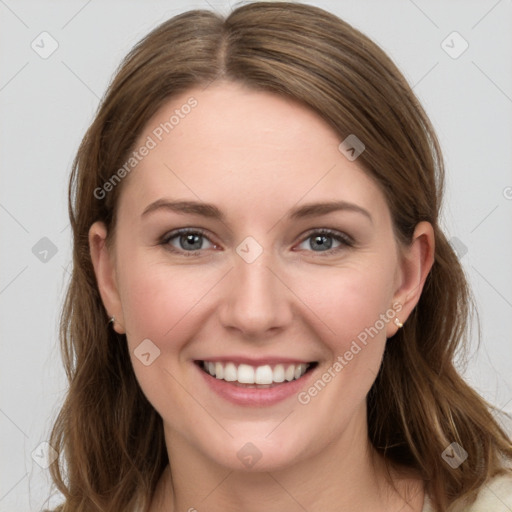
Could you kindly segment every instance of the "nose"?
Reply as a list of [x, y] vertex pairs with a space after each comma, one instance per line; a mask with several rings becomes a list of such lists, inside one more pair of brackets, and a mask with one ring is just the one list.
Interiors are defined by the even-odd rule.
[[259, 259], [251, 263], [247, 263], [241, 258], [236, 259], [234, 267], [225, 280], [221, 302], [218, 309], [220, 320], [225, 329], [241, 333], [246, 338], [254, 340], [267, 338], [290, 325], [292, 320], [292, 306], [291, 301], [293, 296], [279, 275], [279, 271], [262, 255]]

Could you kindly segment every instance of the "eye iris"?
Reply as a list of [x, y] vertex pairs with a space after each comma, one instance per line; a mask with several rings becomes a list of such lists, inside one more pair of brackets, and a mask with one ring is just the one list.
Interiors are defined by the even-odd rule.
[[328, 235], [316, 235], [310, 238], [312, 238], [314, 243], [310, 243], [311, 247], [311, 248], [315, 248], [315, 244], [317, 244], [316, 247], [320, 247], [318, 248], [323, 249], [329, 250], [332, 246], [332, 237]]
[[189, 233], [190, 234], [184, 234], [180, 236], [180, 245], [185, 249], [189, 249], [196, 250], [201, 248], [202, 235]]

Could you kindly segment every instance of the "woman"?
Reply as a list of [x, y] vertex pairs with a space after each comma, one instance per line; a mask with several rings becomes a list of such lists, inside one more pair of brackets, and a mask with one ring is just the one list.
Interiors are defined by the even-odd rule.
[[372, 510], [395, 511], [501, 510], [512, 505], [511, 444], [482, 399], [458, 376], [452, 361], [464, 338], [469, 309], [469, 292], [460, 264], [438, 225], [444, 163], [428, 118], [397, 68], [374, 43], [340, 19], [317, 8], [293, 3], [254, 3], [240, 7], [224, 19], [208, 11], [191, 11], [165, 22], [135, 47], [120, 67], [79, 150], [70, 181], [70, 213], [74, 239], [74, 268], [62, 321], [62, 345], [70, 388], [49, 442], [62, 453], [62, 460], [51, 467], [53, 479], [66, 500], [60, 511]]

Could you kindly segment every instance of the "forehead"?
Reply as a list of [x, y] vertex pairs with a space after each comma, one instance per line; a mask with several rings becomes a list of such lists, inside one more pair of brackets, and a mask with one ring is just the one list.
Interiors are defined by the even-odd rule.
[[250, 206], [295, 203], [302, 201], [351, 199], [374, 207], [385, 206], [377, 185], [355, 161], [351, 162], [339, 151], [340, 137], [317, 113], [295, 101], [273, 93], [253, 90], [231, 82], [215, 82], [204, 90], [192, 89], [168, 101], [150, 120], [139, 137], [135, 147], [151, 146], [129, 177], [125, 196], [130, 196], [130, 202], [148, 203], [166, 195], [212, 202], [219, 200], [238, 209], [241, 214]]

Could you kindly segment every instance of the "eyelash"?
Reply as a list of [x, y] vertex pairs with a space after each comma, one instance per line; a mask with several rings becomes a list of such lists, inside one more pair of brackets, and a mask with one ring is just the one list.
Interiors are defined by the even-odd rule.
[[188, 251], [179, 250], [168, 244], [173, 239], [183, 235], [193, 234], [200, 235], [205, 238], [209, 240], [207, 235], [205, 231], [199, 228], [182, 228], [170, 232], [163, 237], [160, 242], [161, 245], [167, 246], [166, 249], [174, 253], [186, 256], [187, 257], [193, 256], [197, 256], [202, 250]]
[[[345, 248], [352, 248], [355, 244], [353, 239], [345, 233], [327, 228], [309, 230], [301, 239], [300, 244], [314, 236], [329, 236], [342, 244], [338, 247], [319, 252], [313, 251], [307, 251], [315, 253], [315, 256], [329, 256]], [[167, 246], [167, 250], [177, 254], [183, 255], [187, 257], [193, 256], [197, 256], [203, 249], [192, 251], [186, 251], [177, 249], [168, 244], [170, 241], [180, 236], [190, 234], [199, 235], [209, 240], [214, 245], [216, 245], [208, 237], [205, 231], [199, 228], [182, 228], [169, 232], [160, 240], [159, 245]]]
[[327, 228], [321, 228], [319, 229], [312, 229], [305, 233], [302, 237], [299, 245], [311, 238], [315, 236], [327, 236], [332, 238], [340, 243], [339, 247], [329, 249], [325, 251], [316, 251], [310, 250], [307, 252], [312, 252], [317, 257], [326, 257], [331, 256], [344, 249], [351, 248], [355, 246], [354, 240], [348, 235], [339, 231]]

